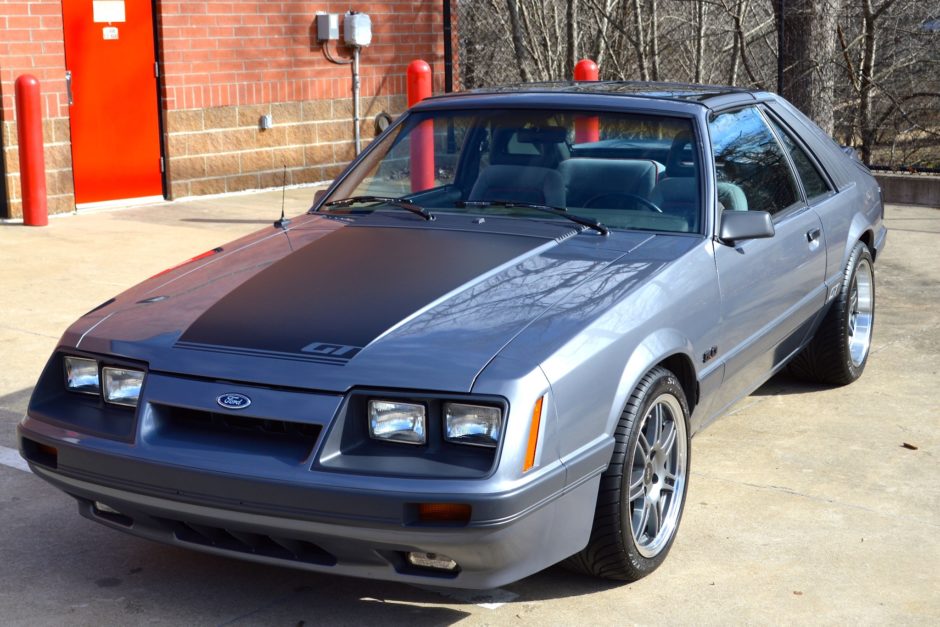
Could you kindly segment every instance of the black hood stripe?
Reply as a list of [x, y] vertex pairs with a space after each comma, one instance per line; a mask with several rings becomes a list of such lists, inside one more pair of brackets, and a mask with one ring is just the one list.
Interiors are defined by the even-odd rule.
[[[207, 345], [295, 354], [305, 352], [333, 360], [310, 347], [333, 345], [347, 349], [361, 348], [407, 316], [463, 284], [546, 243], [542, 238], [434, 229], [405, 229], [349, 226], [321, 238], [261, 271], [206, 310], [181, 336], [180, 345]], [[346, 350], [343, 357], [353, 356], [356, 350]]]

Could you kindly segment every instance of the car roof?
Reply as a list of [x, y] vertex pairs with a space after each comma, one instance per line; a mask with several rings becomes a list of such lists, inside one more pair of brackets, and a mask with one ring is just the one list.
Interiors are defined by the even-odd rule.
[[586, 97], [595, 96], [618, 96], [657, 101], [689, 104], [694, 103], [711, 109], [723, 107], [733, 103], [761, 101], [774, 98], [771, 93], [730, 86], [664, 82], [638, 81], [546, 81], [512, 84], [481, 88], [435, 96], [424, 101], [438, 103], [445, 100], [452, 104], [458, 104], [450, 99], [457, 99], [462, 104], [478, 101], [485, 101], [492, 105], [503, 99], [514, 99], [524, 95], [531, 105], [536, 98], [543, 104], [561, 104], [576, 96]]

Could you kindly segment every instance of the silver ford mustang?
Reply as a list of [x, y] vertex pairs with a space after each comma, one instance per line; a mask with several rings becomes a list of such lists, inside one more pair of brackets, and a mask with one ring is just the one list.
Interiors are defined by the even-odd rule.
[[42, 374], [18, 431], [20, 451], [35, 473], [75, 498], [82, 516], [133, 535], [222, 555], [346, 575], [466, 588], [487, 588], [514, 581], [560, 561], [589, 574], [629, 581], [648, 575], [664, 561], [678, 530], [688, 484], [691, 436], [784, 367], [805, 378], [841, 386], [861, 376], [869, 354], [875, 310], [874, 263], [886, 240], [879, 188], [867, 170], [789, 104], [772, 94], [717, 87], [630, 83], [540, 84], [432, 98], [405, 114], [338, 178], [308, 213], [210, 251], [134, 287], [83, 316], [66, 331]]

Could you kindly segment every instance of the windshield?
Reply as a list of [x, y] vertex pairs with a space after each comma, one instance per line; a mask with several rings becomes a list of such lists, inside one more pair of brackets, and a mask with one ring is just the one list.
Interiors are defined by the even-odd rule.
[[[565, 219], [561, 216], [534, 211], [532, 205], [551, 207], [613, 229], [633, 229], [672, 232], [700, 232], [701, 211], [698, 156], [691, 119], [635, 113], [517, 110], [433, 111], [414, 114], [381, 141], [326, 201], [370, 197], [404, 200], [434, 213], [465, 213], [546, 219]], [[382, 208], [382, 203], [370, 202], [368, 210]], [[346, 202], [341, 207], [364, 208]], [[339, 204], [323, 210], [339, 210]]]

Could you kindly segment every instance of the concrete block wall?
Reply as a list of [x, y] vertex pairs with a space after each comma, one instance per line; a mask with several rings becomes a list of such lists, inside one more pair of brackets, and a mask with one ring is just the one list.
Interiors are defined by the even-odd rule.
[[[289, 185], [325, 181], [333, 179], [354, 156], [353, 129], [351, 102], [347, 99], [333, 99], [167, 111], [170, 195], [175, 198], [279, 186], [284, 182]], [[406, 109], [405, 96], [383, 96], [362, 99], [361, 135], [365, 143], [374, 136], [374, 116], [383, 111], [395, 115]], [[258, 119], [263, 115], [272, 115], [273, 128], [261, 130]]]
[[[442, 12], [440, 0], [353, 3], [321, 2], [266, 3], [246, 2], [223, 3], [185, 2], [164, 5], [160, 21], [164, 77], [164, 100], [170, 197], [174, 198], [281, 185], [287, 167], [286, 183], [292, 184], [330, 180], [353, 158], [352, 82], [350, 66], [330, 63], [316, 39], [314, 16], [317, 11], [341, 13], [351, 9], [370, 14], [373, 27], [373, 44], [361, 51], [362, 138], [365, 143], [374, 136], [373, 116], [383, 111], [395, 116], [405, 109], [405, 68], [413, 58], [425, 58], [435, 70], [438, 91], [442, 88], [443, 74]], [[334, 41], [328, 45], [333, 56], [349, 60], [350, 50]], [[270, 113], [274, 127], [261, 131], [259, 118]]]
[[887, 203], [911, 205], [921, 205], [940, 208], [940, 176], [933, 175], [905, 174], [876, 172], [875, 176], [881, 186], [883, 198]]

